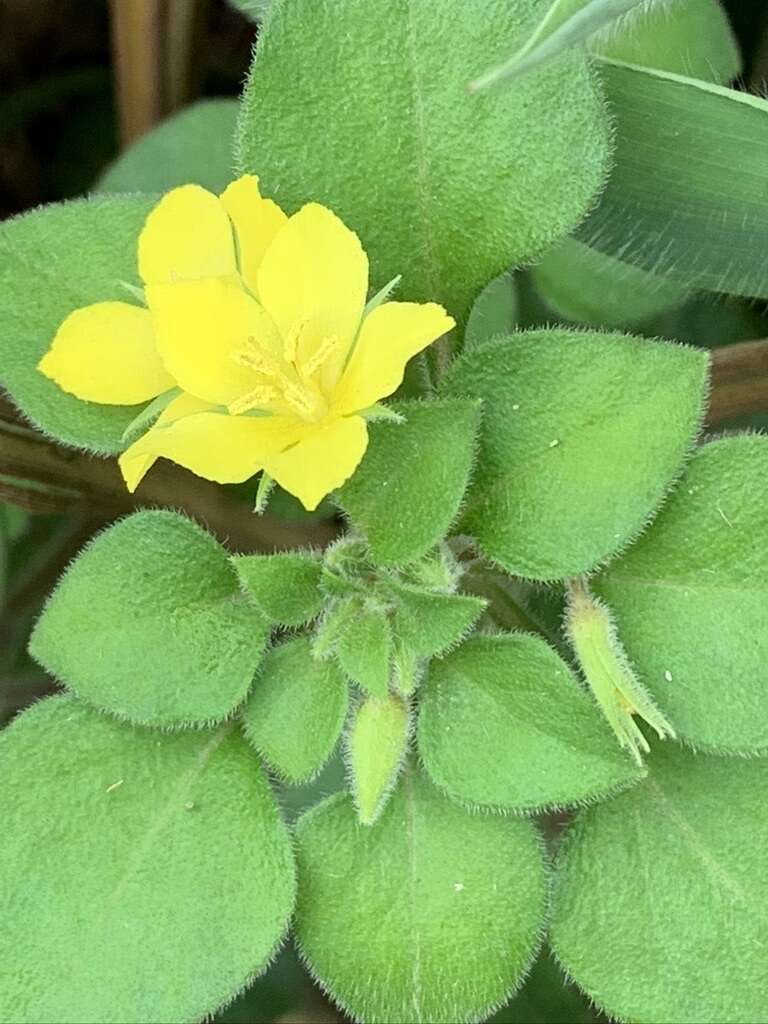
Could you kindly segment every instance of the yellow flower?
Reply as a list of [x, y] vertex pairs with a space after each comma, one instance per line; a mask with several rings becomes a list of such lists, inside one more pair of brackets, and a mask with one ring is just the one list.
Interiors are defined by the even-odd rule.
[[365, 412], [398, 389], [407, 361], [455, 325], [440, 305], [383, 301], [366, 305], [369, 263], [357, 237], [330, 210], [311, 202], [289, 218], [273, 201], [261, 197], [256, 176], [245, 176], [229, 185], [220, 197], [192, 184], [169, 191], [149, 215], [138, 242], [138, 267], [148, 308], [122, 301], [101, 302], [72, 312], [62, 324], [38, 368], [66, 391], [88, 401], [119, 406], [149, 402], [147, 420], [162, 409], [153, 426], [121, 455], [119, 463], [128, 488], [133, 491], [158, 457], [165, 457], [210, 480], [225, 483], [242, 482], [262, 470], [311, 509], [355, 471], [368, 445]]

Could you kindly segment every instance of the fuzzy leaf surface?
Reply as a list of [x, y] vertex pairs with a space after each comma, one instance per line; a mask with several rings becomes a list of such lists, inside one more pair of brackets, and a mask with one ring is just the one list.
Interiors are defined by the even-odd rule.
[[163, 735], [116, 722], [67, 696], [42, 701], [17, 718], [0, 738], [2, 838], [0, 842], [0, 897], [5, 911], [0, 941], [0, 1002], [19, 1024], [38, 1024], [42, 1021], [77, 1021], [86, 1024], [123, 1024], [127, 1021], [173, 1024], [202, 1019], [233, 997], [266, 965], [286, 929], [294, 898], [294, 873], [290, 843], [273, 797], [252, 752], [230, 725], [213, 731]]
[[768, 453], [768, 437], [744, 434], [711, 442], [697, 452], [677, 488], [646, 535], [597, 579], [596, 588], [614, 612], [620, 637], [639, 676], [682, 737], [697, 747], [742, 752], [768, 749]]
[[80, 698], [136, 724], [177, 727], [206, 724], [226, 717], [246, 697], [265, 646], [270, 623], [241, 594], [236, 576], [224, 550], [215, 539], [191, 521], [170, 511], [141, 511], [121, 521], [96, 537], [69, 567], [48, 602], [32, 634], [29, 653]]
[[339, 663], [349, 678], [371, 694], [383, 698], [387, 692], [390, 679], [392, 652], [392, 631], [387, 616], [378, 609], [360, 605], [347, 621], [339, 639], [337, 654]]
[[141, 410], [141, 406], [118, 407], [85, 402], [65, 392], [37, 369], [37, 364], [48, 349], [60, 324], [74, 309], [104, 300], [131, 301], [120, 281], [137, 286], [136, 243], [146, 217], [156, 200], [150, 196], [99, 197], [41, 207], [0, 224], [0, 334], [4, 340], [0, 383], [33, 424], [58, 440], [103, 454], [113, 454], [125, 448], [121, 435]]
[[266, 617], [275, 622], [288, 626], [301, 626], [318, 615], [323, 605], [323, 595], [319, 588], [323, 564], [309, 552], [286, 552], [271, 555], [254, 555], [236, 556], [232, 560], [243, 587]]
[[563, 660], [545, 642], [533, 635], [520, 633], [500, 636], [475, 636], [442, 660], [432, 662], [422, 692], [418, 736], [419, 752], [432, 779], [452, 797], [475, 804], [527, 812], [594, 801], [639, 781], [641, 773], [619, 747], [598, 711]]
[[299, 885], [296, 937], [310, 968], [341, 1006], [357, 1019], [397, 1024], [403, 1021], [459, 1022], [482, 1019], [517, 988], [535, 953], [546, 902], [546, 882], [539, 839], [529, 822], [469, 814], [442, 796], [423, 775], [406, 773], [377, 823], [371, 829], [358, 825], [351, 798], [339, 793], [306, 813], [296, 828]]
[[361, 465], [349, 482], [338, 493], [339, 502], [356, 527], [366, 535], [373, 563], [382, 566], [404, 565], [421, 557], [443, 538], [456, 518], [471, 472], [480, 417], [480, 404], [475, 401], [450, 399], [439, 401], [393, 403], [392, 408], [406, 419], [404, 423], [379, 422], [369, 425], [370, 443]]
[[363, 825], [372, 825], [379, 815], [403, 765], [409, 733], [409, 718], [408, 709], [400, 698], [389, 693], [385, 698], [369, 697], [358, 707], [347, 738], [347, 755], [353, 795], [359, 819]]
[[223, 191], [234, 177], [232, 147], [239, 105], [236, 99], [211, 99], [195, 103], [166, 119], [127, 148], [106, 170], [97, 182], [96, 189], [104, 193], [131, 192], [163, 193], [173, 188], [190, 183], [196, 183], [217, 194]]
[[565, 838], [558, 856], [551, 941], [554, 951], [569, 975], [612, 1017], [623, 1020], [677, 1024], [709, 1024], [714, 1021], [759, 1023], [765, 1018], [766, 927], [768, 916], [768, 812], [762, 795], [768, 784], [768, 762], [694, 756], [673, 745], [665, 744], [652, 755], [649, 778], [627, 794], [582, 812]]
[[[240, 169], [260, 174], [265, 195], [273, 195], [290, 213], [311, 199], [329, 206], [361, 237], [371, 260], [372, 283], [376, 289], [402, 273], [398, 298], [441, 301], [460, 322], [483, 286], [502, 271], [536, 257], [547, 245], [569, 233], [587, 211], [604, 178], [610, 150], [608, 122], [597, 84], [582, 53], [568, 53], [515, 88], [469, 96], [466, 83], [523, 39], [541, 7], [537, 0], [443, 0], [438, 10], [432, 0], [291, 0], [274, 8], [261, 33], [244, 95], [239, 130]], [[295, 76], [297, 66], [312, 68], [312, 75]]]
[[459, 641], [478, 619], [486, 607], [486, 603], [483, 599], [468, 595], [456, 594], [438, 594], [402, 584], [393, 585], [391, 590], [399, 603], [393, 615], [393, 630], [396, 637], [418, 658], [432, 657], [442, 653]]
[[317, 774], [331, 755], [341, 732], [347, 712], [348, 700], [347, 683], [334, 661], [318, 661], [312, 655], [309, 637], [300, 637], [285, 642], [271, 649], [262, 661], [253, 690], [242, 712], [246, 737], [279, 775], [292, 783], [303, 782]]
[[622, 548], [643, 528], [680, 470], [702, 418], [709, 358], [704, 352], [669, 343], [653, 342], [619, 334], [548, 329], [517, 333], [464, 354], [445, 377], [446, 392], [484, 400], [480, 451], [462, 525], [476, 536], [484, 553], [512, 574], [543, 580], [558, 579], [587, 572]]

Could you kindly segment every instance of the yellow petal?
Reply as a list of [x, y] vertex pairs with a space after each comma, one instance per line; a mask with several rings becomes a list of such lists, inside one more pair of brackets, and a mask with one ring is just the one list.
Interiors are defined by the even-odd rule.
[[423, 304], [392, 302], [378, 307], [364, 321], [352, 355], [332, 398], [334, 410], [341, 414], [359, 411], [392, 394], [401, 385], [407, 361], [455, 326], [455, 322], [440, 305], [432, 303]]
[[210, 278], [171, 285], [155, 285], [146, 287], [146, 296], [152, 314], [158, 350], [168, 370], [184, 390], [214, 404], [227, 405], [252, 390], [257, 382], [253, 370], [237, 362], [236, 356], [247, 349], [251, 338], [258, 344], [281, 347], [274, 325], [259, 304], [232, 278]]
[[138, 241], [138, 258], [139, 272], [145, 284], [156, 284], [218, 276], [237, 275], [237, 268], [234, 241], [231, 224], [226, 209], [218, 197], [197, 185], [185, 185], [169, 192], [161, 199], [148, 216]]
[[142, 478], [157, 458], [164, 457], [207, 479], [220, 483], [237, 483], [247, 480], [262, 468], [267, 458], [295, 443], [304, 433], [307, 427], [298, 420], [280, 416], [249, 417], [209, 411], [204, 411], [177, 418], [171, 423], [158, 423], [123, 453], [118, 462], [129, 490], [134, 491]]
[[326, 495], [344, 483], [353, 473], [361, 461], [368, 444], [367, 425], [360, 416], [335, 420], [307, 431], [305, 438], [295, 445], [282, 453], [264, 460], [265, 469], [284, 489], [297, 497], [308, 511], [314, 510]]
[[151, 317], [147, 309], [116, 301], [99, 303], [78, 309], [69, 315], [58, 329], [50, 348], [38, 365], [39, 370], [66, 391], [83, 400], [112, 405], [133, 405], [148, 401], [174, 386], [174, 381], [165, 368], [157, 351]]
[[265, 252], [287, 220], [287, 216], [274, 201], [261, 197], [257, 176], [245, 175], [229, 185], [221, 196], [221, 200], [234, 225], [238, 246], [240, 270], [244, 282], [253, 293], [258, 296], [257, 274]]
[[298, 333], [298, 356], [301, 363], [307, 363], [326, 340], [335, 340], [336, 346], [332, 355], [323, 362], [321, 382], [326, 390], [335, 383], [358, 327], [366, 299], [368, 276], [368, 261], [357, 237], [334, 213], [318, 204], [313, 203], [305, 206], [289, 219], [266, 252], [257, 275], [259, 298], [287, 342]]
[[150, 430], [135, 442], [120, 456], [118, 461], [129, 491], [133, 492], [160, 455], [153, 451], [153, 445], [141, 444], [158, 426], [165, 426], [183, 417], [215, 408], [216, 407], [191, 395], [182, 393], [165, 408]]

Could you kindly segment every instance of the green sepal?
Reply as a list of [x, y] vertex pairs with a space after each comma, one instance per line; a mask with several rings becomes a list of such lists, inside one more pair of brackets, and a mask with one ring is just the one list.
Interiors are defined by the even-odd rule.
[[322, 563], [317, 555], [308, 552], [288, 552], [269, 555], [252, 555], [234, 556], [232, 560], [244, 591], [269, 620], [284, 626], [297, 627], [305, 624], [316, 617], [322, 609], [324, 600], [320, 585], [322, 573]]
[[314, 658], [323, 659], [331, 657], [335, 654], [341, 638], [345, 631], [349, 622], [354, 618], [359, 606], [359, 602], [355, 595], [339, 597], [326, 603], [321, 616], [315, 626], [312, 636], [312, 650]]
[[79, 697], [122, 718], [143, 725], [178, 727], [210, 724], [229, 715], [246, 697], [265, 647], [270, 622], [241, 594], [236, 574], [222, 546], [194, 522], [170, 511], [143, 511], [127, 517], [96, 537], [68, 568], [45, 607], [29, 642], [32, 656]]
[[354, 613], [348, 618], [338, 641], [337, 658], [344, 672], [356, 683], [374, 697], [384, 698], [388, 691], [391, 675], [391, 664], [393, 652], [393, 640], [391, 626], [385, 610], [356, 600]]
[[261, 663], [252, 692], [242, 712], [246, 737], [281, 778], [295, 784], [309, 780], [320, 771], [332, 753], [341, 732], [347, 712], [348, 688], [344, 676], [333, 661], [321, 661], [313, 657], [309, 637], [300, 637], [283, 643], [271, 649]]
[[126, 443], [139, 434], [148, 429], [174, 399], [180, 396], [182, 392], [180, 388], [174, 387], [160, 395], [149, 403], [134, 419], [126, 428], [120, 440]]
[[655, 730], [660, 739], [675, 738], [675, 731], [633, 671], [616, 630], [612, 615], [604, 603], [592, 596], [583, 580], [574, 580], [569, 583], [566, 619], [566, 628], [585, 680], [622, 748], [628, 750], [639, 765], [643, 765], [643, 755], [650, 751], [650, 747], [634, 716], [638, 716]]
[[402, 699], [394, 694], [389, 694], [382, 699], [370, 696], [358, 707], [347, 737], [347, 760], [353, 797], [361, 824], [370, 826], [379, 818], [394, 787], [405, 760], [409, 734], [409, 711]]
[[401, 566], [422, 557], [445, 536], [455, 519], [470, 476], [480, 415], [480, 404], [476, 400], [448, 400], [393, 403], [391, 408], [406, 419], [404, 423], [376, 422], [371, 424], [369, 446], [360, 467], [338, 493], [339, 504], [368, 542], [371, 560], [378, 566]]

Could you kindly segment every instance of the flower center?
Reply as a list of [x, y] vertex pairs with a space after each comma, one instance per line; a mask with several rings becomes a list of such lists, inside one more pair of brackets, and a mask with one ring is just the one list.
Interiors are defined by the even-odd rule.
[[253, 388], [228, 406], [229, 414], [238, 415], [254, 410], [270, 413], [289, 413], [309, 422], [317, 422], [325, 416], [328, 410], [328, 402], [315, 378], [317, 374], [338, 349], [340, 340], [334, 336], [323, 338], [313, 354], [303, 364], [298, 360], [299, 342], [307, 322], [297, 322], [285, 341], [282, 355], [258, 344], [255, 338], [249, 337], [244, 348], [234, 353], [233, 358], [236, 363], [253, 371], [257, 378]]

